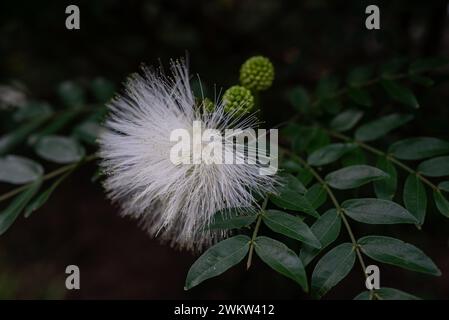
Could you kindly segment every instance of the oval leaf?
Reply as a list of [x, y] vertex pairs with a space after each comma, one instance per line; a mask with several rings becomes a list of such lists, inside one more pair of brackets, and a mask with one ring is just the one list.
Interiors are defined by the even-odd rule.
[[45, 102], [31, 101], [24, 106], [15, 111], [13, 115], [13, 119], [17, 122], [27, 121], [33, 119], [45, 116], [49, 116], [54, 112], [49, 104]]
[[102, 78], [97, 78], [92, 81], [91, 85], [91, 89], [94, 95], [98, 102], [103, 103], [107, 102], [110, 98], [111, 99], [115, 91], [115, 87], [113, 83], [106, 79]]
[[300, 258], [304, 265], [306, 266], [326, 247], [336, 240], [340, 232], [341, 224], [341, 218], [335, 209], [330, 209], [319, 218], [315, 222], [312, 226], [311, 229], [314, 234], [320, 242], [322, 247], [321, 249], [317, 249], [307, 245], [304, 245], [300, 252]]
[[418, 167], [418, 171], [425, 176], [436, 177], [448, 176], [449, 174], [449, 156], [442, 156], [444, 157], [439, 157], [422, 162]]
[[299, 218], [290, 214], [281, 211], [275, 210], [269, 210], [263, 214], [263, 221], [268, 227], [274, 231], [289, 237], [305, 243], [315, 248], [321, 248], [321, 245], [319, 241], [306, 224]]
[[42, 183], [42, 179], [39, 179], [34, 182], [24, 191], [13, 199], [7, 208], [0, 212], [0, 235], [4, 234], [14, 222], [29, 202], [39, 189]]
[[395, 194], [397, 187], [397, 171], [393, 163], [383, 156], [379, 156], [376, 166], [390, 176], [386, 178], [381, 180], [374, 181], [374, 187], [376, 195], [379, 199], [392, 200]]
[[310, 207], [310, 209], [315, 210], [322, 206], [325, 202], [327, 198], [327, 193], [325, 189], [321, 184], [317, 183], [318, 184], [315, 184], [309, 189], [305, 195], [305, 197]]
[[439, 189], [444, 191], [449, 192], [449, 181], [445, 181], [440, 183], [439, 183], [438, 187]]
[[429, 137], [421, 137], [419, 138], [412, 138], [399, 141], [395, 143], [389, 148], [389, 152], [397, 158], [405, 160], [418, 160], [422, 159], [441, 155], [449, 153], [449, 142], [440, 139]]
[[302, 170], [303, 169], [302, 166], [298, 163], [294, 161], [290, 160], [286, 160], [281, 163], [281, 169], [283, 169], [287, 172], [296, 173]]
[[284, 190], [281, 194], [277, 195], [270, 195], [271, 201], [279, 207], [285, 209], [303, 212], [307, 214], [311, 215], [315, 217], [319, 217], [319, 215], [316, 211], [326, 200], [327, 194], [324, 188], [320, 184], [315, 184], [303, 195], [301, 195], [297, 192], [290, 190]]
[[382, 236], [367, 236], [359, 239], [358, 243], [363, 253], [377, 261], [400, 267], [405, 269], [437, 276], [441, 276], [441, 272], [431, 259], [424, 254], [421, 250], [410, 244], [404, 242], [398, 239]]
[[323, 256], [316, 265], [312, 275], [312, 293], [315, 297], [320, 298], [347, 276], [353, 267], [355, 260], [355, 252], [352, 244], [348, 243], [343, 243], [334, 248]]
[[301, 194], [303, 194], [307, 192], [306, 188], [300, 180], [294, 176], [290, 174], [283, 174], [285, 175], [281, 175], [281, 187], [277, 188], [278, 192], [282, 193], [282, 192], [287, 190], [297, 192]]
[[186, 278], [185, 290], [191, 289], [193, 287], [208, 279], [219, 275], [238, 263], [247, 255], [249, 249], [250, 237], [239, 235], [227, 239], [220, 242], [210, 248], [199, 257], [191, 267]]
[[391, 131], [405, 124], [414, 118], [412, 115], [395, 114], [391, 114], [363, 125], [356, 130], [355, 135], [355, 139], [362, 141], [372, 141], [377, 139], [385, 135]]
[[319, 166], [328, 164], [340, 159], [343, 155], [349, 151], [354, 149], [357, 145], [350, 143], [334, 143], [321, 148], [317, 150], [310, 154], [307, 161], [310, 165]]
[[362, 198], [360, 199], [355, 199], [344, 201], [342, 207], [347, 215], [353, 219], [360, 222], [370, 224], [398, 224], [402, 223], [409, 224], [417, 224], [418, 220], [404, 208], [394, 202], [386, 200], [369, 198]]
[[102, 128], [99, 123], [98, 123], [94, 121], [86, 121], [75, 127], [72, 134], [75, 138], [88, 144], [95, 145], [96, 145], [97, 141], [97, 139], [99, 136], [102, 130]]
[[306, 90], [302, 87], [298, 86], [287, 91], [285, 95], [287, 99], [296, 110], [296, 111], [301, 112], [306, 112], [309, 110], [310, 106], [310, 99], [308, 94]]
[[419, 104], [416, 98], [411, 90], [395, 81], [387, 79], [382, 79], [381, 84], [385, 90], [392, 99], [397, 101], [407, 106], [414, 108], [419, 108]]
[[61, 99], [66, 106], [72, 108], [78, 107], [82, 105], [85, 101], [85, 93], [82, 87], [75, 83], [71, 81], [65, 81], [60, 84], [58, 88], [58, 93]]
[[49, 161], [62, 164], [67, 163], [71, 163], [75, 162], [80, 161], [85, 154], [84, 148], [75, 140], [71, 138], [53, 135], [48, 135], [50, 136], [45, 136], [39, 139], [34, 148], [36, 153], [43, 158]]
[[10, 155], [0, 158], [0, 182], [5, 182], [13, 184], [23, 184], [34, 181], [41, 177], [44, 171], [41, 165], [35, 161], [19, 156]]
[[256, 220], [257, 216], [253, 208], [234, 208], [220, 211], [215, 214], [211, 223], [207, 228], [211, 230], [222, 229], [237, 229], [245, 227], [250, 225]]
[[[421, 299], [415, 296], [397, 289], [385, 287], [373, 291], [374, 295], [375, 293], [375, 298], [385, 300], [421, 300]], [[371, 297], [372, 293], [369, 291], [364, 291], [355, 297], [354, 300], [372, 300]]]
[[343, 132], [352, 129], [359, 121], [363, 116], [363, 112], [358, 110], [352, 109], [345, 111], [336, 116], [331, 122], [330, 126], [335, 130], [341, 132]]
[[419, 222], [421, 226], [424, 222], [427, 206], [427, 197], [424, 185], [418, 177], [414, 174], [410, 174], [406, 180], [404, 188], [403, 197], [405, 208], [412, 214], [416, 217]]
[[333, 188], [343, 190], [348, 189], [355, 188], [368, 183], [372, 181], [384, 179], [390, 176], [381, 170], [371, 166], [365, 165], [355, 165], [353, 166], [346, 167], [330, 173], [325, 177], [326, 182]]
[[442, 193], [438, 191], [434, 191], [433, 193], [434, 197], [434, 200], [438, 210], [439, 210], [441, 214], [449, 218], [449, 201], [444, 197]]
[[298, 256], [284, 244], [276, 240], [262, 236], [258, 236], [255, 241], [255, 250], [258, 256], [268, 265], [276, 271], [298, 283], [302, 287], [304, 291], [308, 292], [308, 286], [307, 279], [304, 267]]

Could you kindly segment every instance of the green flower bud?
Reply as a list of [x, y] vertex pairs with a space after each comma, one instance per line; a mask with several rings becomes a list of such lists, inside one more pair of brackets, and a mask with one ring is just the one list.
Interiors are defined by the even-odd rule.
[[204, 98], [202, 101], [202, 107], [203, 107], [205, 111], [210, 113], [214, 111], [215, 109], [215, 104], [208, 98]]
[[235, 86], [231, 87], [225, 91], [224, 96], [223, 94], [224, 108], [225, 112], [235, 112], [240, 115], [250, 112], [254, 105], [254, 98], [250, 91], [246, 88], [241, 86]]
[[265, 57], [261, 56], [255, 56], [250, 58], [241, 66], [240, 73], [240, 81], [243, 86], [253, 91], [260, 91], [268, 89], [271, 85], [274, 79], [274, 69], [273, 65], [269, 59]]

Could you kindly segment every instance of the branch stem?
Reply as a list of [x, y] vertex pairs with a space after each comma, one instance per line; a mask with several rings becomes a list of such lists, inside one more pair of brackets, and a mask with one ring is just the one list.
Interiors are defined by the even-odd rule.
[[[80, 165], [91, 161], [95, 159], [97, 155], [93, 154], [92, 154], [87, 156], [78, 162], [69, 164], [61, 167], [53, 171], [46, 174], [42, 177], [42, 181], [48, 180], [60, 175], [75, 168]], [[4, 201], [27, 189], [28, 188], [34, 183], [30, 181], [30, 183], [23, 185], [8, 192], [0, 196], [0, 202]]]
[[290, 156], [294, 158], [304, 166], [324, 188], [329, 196], [335, 208], [340, 216], [347, 231], [349, 236], [352, 243], [362, 270], [364, 276], [366, 280], [367, 277], [366, 270], [366, 266], [358, 244], [348, 220], [347, 219], [344, 210], [340, 205], [335, 195], [332, 190], [316, 170], [311, 167], [303, 158], [294, 154], [287, 150], [286, 150], [290, 155]]
[[249, 252], [248, 257], [247, 264], [246, 266], [247, 270], [250, 268], [252, 261], [253, 254], [254, 250], [255, 240], [259, 231], [264, 211], [265, 211], [268, 201], [268, 196], [266, 196], [259, 212], [258, 215], [256, 223], [252, 236], [250, 244]]
[[389, 161], [395, 164], [402, 169], [408, 173], [416, 175], [418, 179], [420, 179], [424, 184], [428, 185], [431, 189], [435, 191], [439, 191], [438, 187], [422, 175], [417, 171], [411, 168], [401, 161], [394, 157], [394, 156], [369, 145], [364, 142], [353, 139], [345, 135], [326, 128], [322, 128], [325, 130], [332, 136], [336, 138], [347, 142], [351, 142], [356, 144], [362, 148], [376, 155], [385, 157]]

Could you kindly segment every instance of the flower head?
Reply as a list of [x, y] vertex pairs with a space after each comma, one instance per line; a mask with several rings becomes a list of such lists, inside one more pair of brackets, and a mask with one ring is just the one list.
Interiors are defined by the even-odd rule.
[[235, 85], [226, 90], [223, 96], [224, 108], [225, 112], [235, 112], [238, 114], [243, 115], [250, 112], [254, 107], [254, 98], [250, 91], [244, 87]]
[[196, 103], [190, 87], [188, 69], [182, 61], [172, 63], [172, 78], [145, 68], [141, 75], [135, 74], [127, 82], [124, 94], [113, 99], [109, 104], [110, 114], [105, 124], [106, 129], [99, 138], [101, 165], [107, 175], [104, 185], [110, 198], [120, 203], [123, 215], [140, 219], [145, 229], [153, 236], [157, 236], [178, 247], [193, 249], [209, 244], [221, 235], [210, 232], [207, 227], [215, 213], [220, 210], [241, 207], [255, 206], [255, 195], [272, 191], [275, 180], [274, 176], [260, 175], [258, 164], [225, 164], [205, 163], [193, 164], [175, 163], [171, 161], [170, 154], [174, 144], [170, 137], [174, 130], [182, 129], [192, 132], [194, 122], [200, 121], [204, 128], [224, 131], [228, 128], [247, 128], [255, 123], [255, 117], [240, 117], [235, 115], [239, 113], [239, 108], [230, 113], [225, 112], [223, 102], [217, 101], [213, 110], [208, 112]]
[[254, 56], [245, 61], [241, 67], [240, 72], [240, 81], [243, 86], [253, 91], [262, 91], [267, 89], [271, 86], [274, 79], [274, 69], [273, 65], [269, 59], [265, 57], [261, 56]]

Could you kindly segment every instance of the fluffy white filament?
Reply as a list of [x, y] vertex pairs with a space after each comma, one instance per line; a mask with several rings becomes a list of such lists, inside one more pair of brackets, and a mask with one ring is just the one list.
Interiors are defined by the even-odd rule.
[[158, 236], [175, 246], [190, 249], [197, 249], [209, 244], [220, 235], [206, 230], [215, 212], [228, 208], [245, 207], [254, 207], [256, 203], [254, 195], [272, 191], [275, 178], [271, 176], [263, 176], [259, 174], [259, 166], [246, 164], [173, 164], [170, 160], [170, 150], [175, 143], [170, 141], [171, 131], [177, 129], [192, 130], [193, 121], [197, 120], [202, 121], [204, 129], [217, 129], [221, 131], [231, 128], [246, 128], [255, 124], [255, 117], [240, 118], [224, 112], [222, 103], [218, 101], [214, 112], [208, 112], [195, 105], [195, 100], [190, 87], [188, 70], [184, 62], [173, 62], [172, 67], [172, 78], [167, 77], [160, 73], [144, 68], [141, 75], [135, 74], [128, 80], [124, 94], [117, 97], [108, 105], [110, 112], [105, 124], [106, 129], [99, 139], [100, 147], [101, 166], [107, 175], [104, 185], [110, 198], [120, 203], [123, 215], [130, 216], [141, 220], [145, 229], [153, 236]]

